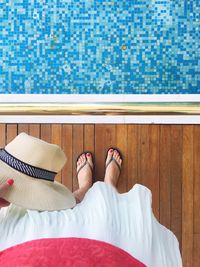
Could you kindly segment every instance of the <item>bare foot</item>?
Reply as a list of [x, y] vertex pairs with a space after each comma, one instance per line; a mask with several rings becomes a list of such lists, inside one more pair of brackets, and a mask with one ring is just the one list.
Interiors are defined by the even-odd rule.
[[105, 173], [104, 182], [110, 184], [116, 188], [118, 180], [120, 173], [121, 166], [122, 164], [122, 160], [118, 151], [114, 149], [109, 149], [106, 160], [106, 168]]
[[85, 194], [92, 185], [92, 172], [93, 166], [92, 155], [89, 153], [86, 154], [84, 153], [80, 155], [77, 162], [77, 177], [78, 179], [79, 189], [74, 192], [74, 195], [77, 200], [79, 200], [76, 202], [81, 202], [85, 195]]

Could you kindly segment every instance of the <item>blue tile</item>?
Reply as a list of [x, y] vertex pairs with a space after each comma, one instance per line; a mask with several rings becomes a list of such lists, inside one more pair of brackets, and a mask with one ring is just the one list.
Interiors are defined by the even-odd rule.
[[198, 52], [200, 44], [200, 33], [198, 24], [200, 17], [200, 5], [198, 0], [171, 0], [141, 1], [123, 0], [119, 1], [97, 0], [24, 0], [8, 1], [4, 0], [0, 5], [0, 93], [45, 93], [72, 94], [77, 93], [102, 94], [151, 94], [155, 93], [164, 94], [195, 94], [200, 93], [200, 56]]

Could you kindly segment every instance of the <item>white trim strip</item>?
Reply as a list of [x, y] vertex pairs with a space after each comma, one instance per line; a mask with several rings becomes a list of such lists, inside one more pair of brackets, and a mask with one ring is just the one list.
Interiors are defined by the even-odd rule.
[[30, 115], [26, 116], [20, 116], [0, 116], [0, 123], [59, 123], [82, 124], [89, 124], [87, 123], [102, 124], [200, 124], [200, 115], [193, 115], [181, 116], [183, 115], [175, 116], [177, 115], [165, 116], [166, 115], [159, 116], [153, 115], [155, 116], [131, 116], [133, 115], [125, 116], [70, 116], [47, 116], [49, 115], [34, 116]]
[[178, 94], [160, 95], [156, 94], [152, 95], [144, 95], [124, 94], [118, 95], [114, 94], [112, 95], [108, 95], [80, 94], [76, 95], [48, 94], [0, 94], [0, 103], [38, 103], [47, 103], [76, 102], [97, 102], [95, 103], [102, 102], [200, 102], [200, 94], [193, 94], [195, 95], [188, 94], [182, 95], [184, 94]]

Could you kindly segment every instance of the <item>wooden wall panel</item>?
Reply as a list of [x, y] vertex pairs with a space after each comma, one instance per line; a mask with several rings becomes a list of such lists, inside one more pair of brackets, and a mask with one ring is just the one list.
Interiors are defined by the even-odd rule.
[[142, 184], [148, 187], [152, 191], [153, 211], [156, 217], [159, 219], [159, 125], [139, 125], [138, 128], [138, 150], [137, 148], [138, 154], [137, 153], [138, 161], [138, 175], [137, 182]]
[[127, 190], [130, 190], [134, 184], [138, 183], [138, 160], [139, 162], [138, 153], [138, 127], [135, 125], [128, 125], [127, 132], [127, 155], [125, 156], [124, 154], [123, 159], [126, 160], [126, 156], [127, 156], [127, 166], [128, 164], [127, 171]]
[[95, 180], [103, 180], [104, 174], [104, 170], [105, 152], [103, 146], [104, 148], [104, 140], [105, 136], [104, 131], [105, 133], [106, 129], [103, 125], [99, 124], [98, 123], [95, 127]]
[[9, 143], [17, 134], [17, 128], [18, 128], [16, 124], [7, 124], [6, 131], [6, 143]]
[[123, 165], [118, 187], [120, 192], [124, 192], [130, 190], [135, 183], [140, 183], [150, 188], [153, 196], [153, 210], [155, 215], [159, 220], [163, 224], [174, 232], [179, 240], [183, 258], [183, 267], [200, 267], [200, 262], [199, 258], [200, 250], [200, 165], [200, 125], [138, 125], [90, 124], [0, 124], [0, 147], [4, 147], [6, 143], [10, 142], [18, 133], [25, 132], [49, 142], [60, 145], [66, 154], [68, 160], [61, 174], [59, 174], [57, 179], [73, 191], [77, 189], [78, 185], [76, 175], [76, 160], [78, 155], [84, 151], [91, 151], [94, 156], [96, 166], [95, 171], [95, 180], [103, 180], [105, 169], [105, 159], [108, 148], [113, 147], [118, 147], [122, 154], [123, 158]]
[[[91, 152], [93, 157], [93, 162], [95, 162], [95, 137], [94, 139], [95, 133], [95, 129], [94, 125], [90, 124], [85, 124], [84, 127], [84, 141], [83, 139], [84, 151], [87, 152]], [[95, 182], [95, 163], [94, 165], [93, 178], [93, 182]]]
[[116, 145], [116, 126], [114, 125], [108, 125], [110, 124], [105, 125], [97, 124], [95, 127], [95, 154], [96, 170], [95, 174], [96, 180], [103, 180], [105, 172], [105, 164], [106, 154], [109, 148], [111, 147], [115, 147]]
[[[54, 144], [56, 144], [60, 146], [61, 148], [62, 146], [62, 125], [58, 124], [52, 124], [51, 131], [51, 142]], [[62, 180], [62, 173], [60, 173], [56, 175], [56, 180], [59, 182], [63, 181]]]
[[51, 136], [52, 138], [51, 131], [51, 126], [53, 125], [49, 124], [41, 124], [41, 137], [44, 141], [49, 142], [51, 142]]
[[22, 132], [24, 132], [28, 134], [29, 132], [29, 124], [19, 124], [18, 127], [18, 134]]
[[84, 151], [88, 151], [93, 153], [94, 155], [95, 149], [95, 144], [94, 140], [95, 141], [94, 137], [95, 133], [95, 129], [94, 125], [89, 124], [85, 124], [87, 125], [84, 125]]
[[180, 125], [173, 125], [175, 126], [171, 126], [171, 164], [170, 162], [171, 168], [171, 228], [172, 230], [176, 235], [181, 244], [182, 226], [182, 163], [183, 147], [182, 149], [183, 141], [183, 127]]
[[170, 166], [171, 160], [171, 128], [169, 125], [165, 125], [160, 127], [160, 162], [159, 160], [160, 167], [160, 222], [169, 228], [170, 227], [171, 215], [171, 200], [170, 196], [171, 188], [171, 164]]
[[194, 214], [193, 213], [193, 196], [194, 191], [193, 188], [194, 176], [193, 178], [194, 172], [194, 164], [193, 153], [194, 149], [193, 144], [194, 144], [193, 135], [193, 126], [183, 126], [183, 165], [182, 188], [182, 254], [184, 263], [186, 267], [193, 267], [193, 222], [194, 224], [193, 218]]
[[[194, 243], [193, 258], [193, 267], [199, 267], [200, 265], [200, 255], [199, 257], [200, 253], [200, 234], [194, 234]], [[185, 267], [185, 266], [187, 267], [186, 263], [185, 263], [183, 267]]]
[[84, 131], [84, 126], [82, 125], [80, 125], [76, 124], [78, 125], [73, 125], [73, 129], [72, 144], [73, 151], [72, 155], [73, 169], [72, 175], [73, 181], [73, 191], [77, 190], [78, 188], [78, 184], [76, 174], [76, 163], [78, 155], [80, 155], [84, 150], [84, 139], [83, 135]]
[[126, 192], [127, 190], [127, 184], [128, 180], [127, 180], [128, 162], [128, 157], [127, 150], [128, 152], [127, 143], [127, 138], [128, 140], [127, 131], [127, 125], [116, 125], [116, 145], [113, 147], [117, 147], [119, 149], [121, 153], [124, 158], [123, 164], [122, 166], [123, 170], [121, 173], [118, 185], [118, 189], [120, 193]]
[[152, 192], [153, 211], [158, 220], [159, 218], [159, 209], [160, 203], [159, 205], [160, 200], [159, 187], [159, 150], [160, 146], [159, 141], [159, 135], [160, 135], [159, 131], [160, 129], [158, 125], [150, 125], [148, 129], [149, 133], [149, 144], [148, 165], [148, 172], [147, 176], [143, 178], [144, 183]]
[[138, 182], [144, 185], [148, 176], [149, 160], [149, 125], [140, 125], [138, 129], [138, 159], [139, 157], [138, 166]]
[[30, 124], [29, 127], [29, 134], [35, 137], [40, 138], [40, 124]]
[[6, 125], [4, 124], [0, 124], [0, 148], [3, 148], [6, 144]]
[[[196, 126], [194, 126], [194, 215], [196, 215], [200, 213], [200, 140], [200, 127]], [[200, 234], [200, 216], [194, 216], [194, 233]], [[199, 254], [200, 256], [200, 252], [199, 250]], [[200, 267], [200, 264], [199, 265]]]
[[73, 153], [72, 140], [72, 125], [63, 125], [62, 130], [62, 147], [67, 157], [67, 162], [64, 167], [62, 173], [62, 183], [66, 186], [72, 191], [73, 189], [73, 168], [72, 157]]

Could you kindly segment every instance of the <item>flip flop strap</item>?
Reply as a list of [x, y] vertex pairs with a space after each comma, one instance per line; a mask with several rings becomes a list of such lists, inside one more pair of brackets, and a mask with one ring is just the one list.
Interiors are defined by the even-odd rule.
[[87, 163], [90, 168], [91, 172], [93, 172], [93, 166], [86, 160], [84, 164], [77, 170], [77, 177], [79, 173], [83, 167], [85, 167], [86, 164], [87, 166]]
[[112, 157], [108, 162], [106, 165], [106, 169], [107, 168], [109, 164], [113, 161], [114, 161], [114, 162], [117, 166], [118, 167], [120, 172], [121, 172], [121, 167], [115, 159], [115, 158]]

